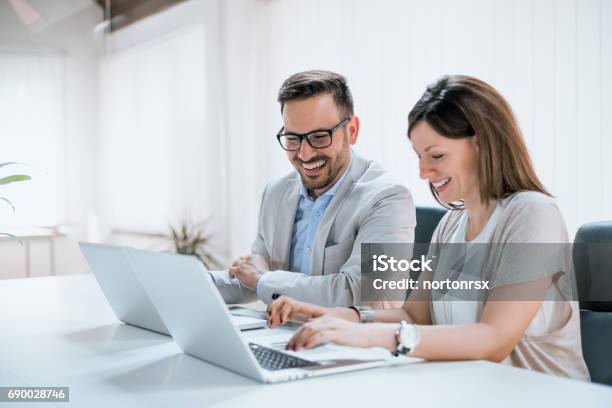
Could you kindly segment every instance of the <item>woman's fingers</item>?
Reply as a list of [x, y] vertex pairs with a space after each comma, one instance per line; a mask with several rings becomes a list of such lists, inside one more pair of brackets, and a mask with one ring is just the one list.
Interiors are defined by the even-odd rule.
[[298, 301], [287, 296], [282, 295], [268, 306], [268, 323], [271, 328], [279, 324], [285, 324], [290, 320], [305, 321], [310, 318], [321, 316], [325, 313], [324, 308], [320, 308], [314, 305]]
[[311, 321], [302, 325], [296, 332], [288, 343], [286, 348], [296, 351], [303, 347], [312, 347], [315, 345], [321, 344], [327, 341], [331, 334], [324, 335], [327, 332], [332, 332], [338, 329], [338, 322], [324, 317], [322, 317]]
[[303, 347], [307, 349], [320, 345], [325, 343], [334, 342], [336, 337], [337, 332], [334, 330], [321, 330], [316, 333], [312, 336], [305, 342]]
[[297, 351], [305, 341], [304, 339], [313, 334], [307, 333], [308, 327], [306, 323], [299, 328], [286, 345], [286, 349], [291, 350]]
[[328, 333], [330, 333], [334, 330], [329, 329], [314, 327], [309, 327], [303, 331], [300, 336], [295, 339], [292, 345], [291, 349], [296, 351], [302, 348], [310, 348], [323, 343], [327, 342]]
[[270, 304], [267, 309], [268, 323], [269, 327], [274, 327], [277, 323], [277, 316], [280, 309], [282, 303], [279, 298]]
[[279, 307], [280, 307], [276, 300], [269, 305], [268, 304], [267, 313], [268, 327], [273, 328], [276, 324], [276, 318], [278, 311]]
[[280, 324], [282, 325], [286, 323], [288, 321], [289, 317], [292, 312], [293, 306], [292, 304], [285, 302], [280, 312]]
[[268, 313], [268, 323], [270, 327], [275, 327], [276, 325], [281, 324], [281, 315], [285, 309], [290, 308], [289, 302], [289, 298], [285, 296], [281, 296], [269, 305], [267, 313]]

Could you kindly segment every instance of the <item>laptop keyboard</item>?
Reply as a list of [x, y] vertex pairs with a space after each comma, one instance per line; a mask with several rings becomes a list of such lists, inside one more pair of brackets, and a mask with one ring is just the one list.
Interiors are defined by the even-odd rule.
[[260, 365], [264, 368], [272, 371], [293, 368], [297, 368], [318, 365], [318, 363], [306, 360], [287, 354], [280, 352], [276, 350], [258, 345], [253, 343], [249, 343], [250, 348]]

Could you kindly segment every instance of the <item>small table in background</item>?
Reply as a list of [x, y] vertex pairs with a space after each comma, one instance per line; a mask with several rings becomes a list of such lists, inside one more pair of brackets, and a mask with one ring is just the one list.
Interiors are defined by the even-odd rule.
[[41, 240], [48, 241], [49, 247], [49, 269], [51, 275], [55, 275], [55, 244], [54, 239], [65, 235], [59, 229], [58, 227], [27, 227], [29, 228], [7, 229], [0, 229], [3, 233], [12, 235], [14, 237], [4, 236], [0, 236], [0, 239], [13, 239], [21, 241], [25, 248], [25, 263], [26, 277], [31, 277], [31, 260], [30, 256], [31, 250], [31, 242], [35, 240]]

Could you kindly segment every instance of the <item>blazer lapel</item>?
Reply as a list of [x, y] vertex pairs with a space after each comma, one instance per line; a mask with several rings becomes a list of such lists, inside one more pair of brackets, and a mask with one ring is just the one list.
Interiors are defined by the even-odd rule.
[[367, 160], [353, 151], [352, 152], [353, 156], [351, 166], [348, 173], [329, 204], [322, 218], [315, 236], [311, 256], [311, 275], [315, 276], [323, 274], [324, 252], [329, 234], [332, 227], [343, 204], [353, 190], [355, 184], [366, 170], [369, 164]]
[[287, 181], [280, 198], [276, 214], [276, 218], [275, 229], [271, 251], [271, 260], [274, 265], [270, 265], [272, 269], [289, 270], [290, 251], [292, 239], [292, 234], [296, 211], [299, 203], [300, 182], [299, 177]]

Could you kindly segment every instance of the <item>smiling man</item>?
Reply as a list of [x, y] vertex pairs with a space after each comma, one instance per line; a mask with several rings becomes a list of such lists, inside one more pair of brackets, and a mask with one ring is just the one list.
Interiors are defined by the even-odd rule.
[[[282, 85], [278, 95], [284, 125], [275, 137], [296, 171], [268, 184], [263, 194], [259, 216], [257, 236], [250, 253], [234, 261], [229, 270], [210, 272], [227, 304], [253, 300], [257, 296], [268, 304], [278, 295], [287, 295], [295, 299], [326, 306], [360, 306], [361, 288], [360, 270], [361, 243], [412, 243], [414, 239], [415, 209], [409, 190], [390, 178], [380, 166], [354, 152], [350, 147], [357, 142], [360, 122], [354, 113], [351, 93], [343, 76], [329, 71], [307, 71], [292, 75]], [[383, 301], [368, 305], [376, 308], [384, 306], [388, 303]]]

